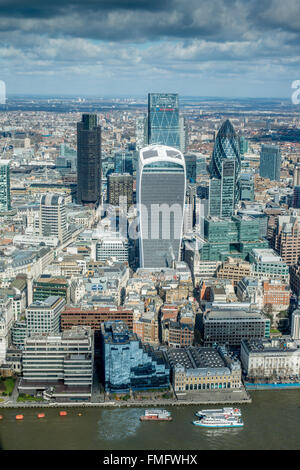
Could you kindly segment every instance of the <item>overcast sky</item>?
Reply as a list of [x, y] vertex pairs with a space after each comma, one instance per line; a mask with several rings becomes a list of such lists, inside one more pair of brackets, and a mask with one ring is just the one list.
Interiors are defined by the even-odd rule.
[[5, 80], [8, 93], [31, 94], [74, 94], [80, 96], [91, 95], [145, 95], [150, 91], [178, 92], [182, 95], [240, 97], [290, 97], [292, 93], [291, 82], [300, 78], [300, 0], [52, 0], [48, 5], [46, 0], [0, 0], [0, 80]]

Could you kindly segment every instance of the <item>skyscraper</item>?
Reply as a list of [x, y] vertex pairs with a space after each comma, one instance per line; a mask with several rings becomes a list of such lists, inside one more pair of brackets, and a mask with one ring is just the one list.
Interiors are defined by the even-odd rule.
[[115, 169], [115, 173], [121, 174], [126, 173], [133, 174], [134, 160], [133, 152], [123, 150], [116, 152], [114, 155], [115, 160], [115, 164], [114, 169]]
[[222, 125], [217, 135], [212, 156], [210, 167], [209, 211], [209, 215], [224, 218], [233, 216], [235, 207], [239, 199], [240, 172], [241, 162], [238, 139], [234, 129], [230, 121], [226, 120]]
[[182, 154], [178, 149], [160, 145], [152, 145], [140, 150], [137, 175], [137, 207], [139, 211], [140, 239], [139, 247], [140, 257], [140, 266], [146, 268], [158, 268], [172, 265], [173, 261], [180, 261], [180, 249], [182, 237], [186, 185], [185, 162]]
[[83, 114], [81, 122], [77, 123], [77, 202], [80, 204], [98, 204], [101, 199], [101, 128], [97, 121], [97, 114]]
[[280, 150], [278, 146], [268, 145], [262, 145], [260, 157], [260, 176], [264, 178], [268, 178], [271, 180], [280, 181], [281, 156]]
[[142, 116], [138, 116], [136, 119], [136, 151], [139, 151], [148, 144], [148, 121], [147, 116], [143, 115]]
[[182, 139], [180, 136], [180, 128], [183, 133], [183, 122], [180, 126], [179, 113], [179, 105], [178, 94], [164, 93], [148, 93], [148, 144], [158, 144], [165, 145], [179, 149]]
[[58, 194], [48, 193], [41, 196], [40, 205], [40, 235], [45, 236], [56, 236], [62, 244], [66, 240], [67, 234], [67, 220], [65, 202], [64, 197]]
[[6, 212], [11, 210], [10, 187], [10, 175], [9, 160], [0, 160], [0, 212]]

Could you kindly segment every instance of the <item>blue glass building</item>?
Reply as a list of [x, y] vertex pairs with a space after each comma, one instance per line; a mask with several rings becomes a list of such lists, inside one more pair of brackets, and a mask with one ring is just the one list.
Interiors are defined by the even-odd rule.
[[0, 211], [10, 211], [11, 209], [10, 183], [10, 173], [9, 160], [4, 160], [0, 161]]
[[224, 218], [230, 217], [233, 215], [235, 208], [240, 196], [240, 180], [241, 160], [239, 148], [239, 142], [234, 129], [230, 121], [226, 120], [222, 125], [217, 135], [212, 156], [210, 167], [209, 211], [209, 215]]
[[108, 321], [101, 324], [102, 352], [102, 358], [103, 380], [106, 392], [121, 393], [127, 392], [130, 390], [138, 390], [158, 388], [168, 388], [170, 381], [170, 369], [161, 351], [155, 351], [150, 345], [142, 344], [135, 333], [129, 331], [126, 324], [122, 321]]
[[299, 207], [300, 209], [300, 186], [294, 186], [293, 195], [293, 207], [298, 209]]
[[181, 130], [179, 116], [179, 103], [178, 94], [164, 93], [148, 93], [148, 144], [158, 144], [165, 145], [179, 149], [181, 148]]
[[240, 200], [250, 201], [254, 201], [254, 182], [253, 175], [249, 173], [241, 173], [240, 178]]
[[134, 160], [133, 152], [127, 151], [119, 151], [115, 153], [115, 173], [123, 174], [128, 172], [131, 176], [133, 174], [134, 168], [133, 160]]

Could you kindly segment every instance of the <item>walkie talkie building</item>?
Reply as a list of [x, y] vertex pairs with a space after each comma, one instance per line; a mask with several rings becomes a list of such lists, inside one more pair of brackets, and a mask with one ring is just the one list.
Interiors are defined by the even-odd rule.
[[137, 175], [137, 206], [139, 213], [139, 247], [140, 267], [147, 268], [156, 268], [172, 266], [173, 261], [180, 261], [180, 251], [183, 228], [183, 220], [185, 204], [186, 180], [185, 160], [181, 152], [174, 148], [161, 145], [151, 145], [140, 150]]

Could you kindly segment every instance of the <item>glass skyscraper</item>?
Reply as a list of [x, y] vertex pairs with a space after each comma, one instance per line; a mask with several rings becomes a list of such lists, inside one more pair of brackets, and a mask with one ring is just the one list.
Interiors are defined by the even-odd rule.
[[10, 175], [9, 160], [1, 160], [0, 163], [0, 212], [6, 212], [11, 210], [10, 184]]
[[115, 173], [123, 174], [124, 173], [128, 173], [132, 175], [133, 174], [134, 160], [133, 152], [126, 151], [124, 150], [120, 150], [115, 153]]
[[271, 180], [280, 181], [281, 156], [279, 147], [271, 145], [262, 145], [260, 157], [260, 176], [264, 178], [268, 178]]
[[230, 217], [234, 214], [235, 207], [239, 199], [239, 195], [241, 160], [239, 148], [239, 142], [234, 129], [230, 121], [226, 120], [222, 125], [217, 135], [212, 156], [210, 167], [209, 211], [209, 215], [224, 218]]
[[183, 132], [182, 127], [184, 122], [180, 123], [179, 114], [179, 103], [178, 94], [164, 93], [148, 93], [148, 144], [159, 144], [177, 148], [179, 149], [183, 141], [181, 133]]
[[147, 116], [143, 115], [142, 116], [138, 116], [136, 119], [136, 151], [139, 151], [148, 144], [148, 121]]
[[101, 199], [101, 128], [97, 121], [97, 114], [83, 114], [81, 122], [77, 123], [77, 203], [82, 204], [98, 204]]
[[171, 266], [174, 261], [179, 261], [182, 236], [186, 186], [186, 174], [184, 157], [180, 151], [174, 148], [158, 145], [152, 145], [140, 150], [137, 175], [137, 207], [139, 211], [139, 239], [140, 266], [144, 268], [157, 268]]

